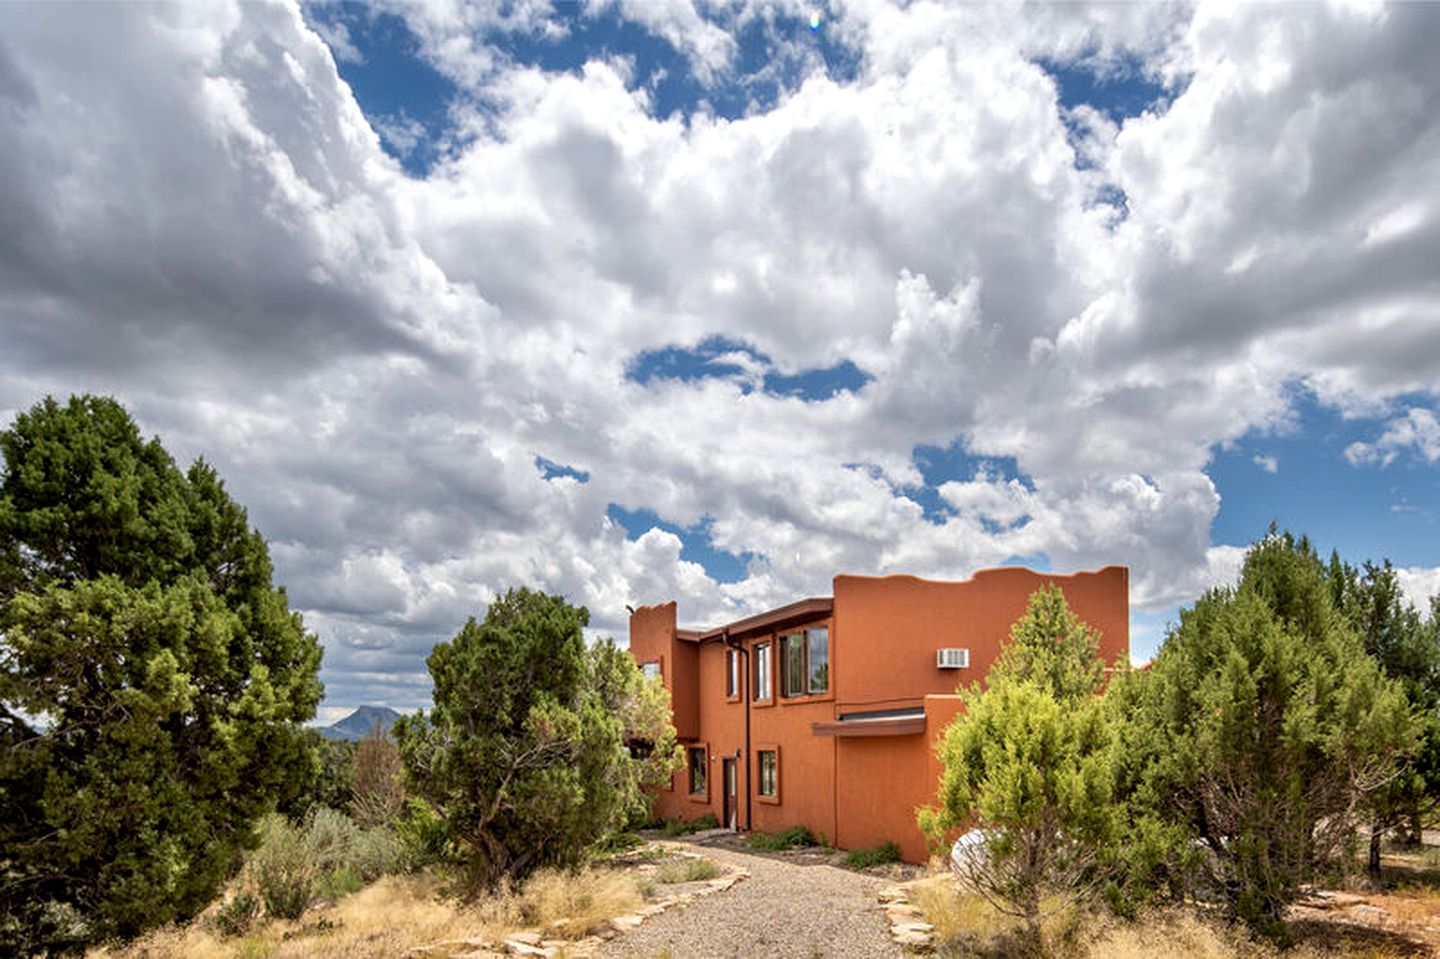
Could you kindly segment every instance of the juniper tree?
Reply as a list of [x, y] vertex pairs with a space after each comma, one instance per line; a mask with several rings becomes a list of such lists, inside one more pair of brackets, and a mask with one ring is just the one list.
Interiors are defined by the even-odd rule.
[[[667, 780], [679, 765], [673, 730], [668, 729], [668, 710], [651, 710], [635, 698], [646, 687], [635, 663], [606, 642], [588, 650], [582, 634], [589, 612], [554, 596], [523, 589], [513, 589], [491, 604], [482, 622], [471, 618], [451, 641], [437, 645], [427, 661], [434, 684], [432, 711], [399, 720], [395, 726], [409, 784], [443, 820], [468, 869], [475, 890], [493, 888], [505, 879], [521, 879], [540, 866], [569, 866], [580, 862], [594, 842], [619, 827], [642, 800], [642, 788]], [[654, 761], [631, 759], [626, 739], [645, 740], [660, 747]]]
[[211, 467], [200, 460], [183, 473], [156, 439], [145, 441], [128, 413], [112, 399], [84, 395], [61, 404], [49, 398], [19, 416], [0, 438], [5, 467], [0, 477], [0, 942], [21, 953], [75, 949], [94, 939], [133, 935], [153, 925], [194, 915], [210, 901], [250, 838], [254, 819], [287, 795], [310, 761], [299, 723], [312, 716], [321, 691], [317, 678], [320, 648], [274, 584], [266, 545]]
[[1405, 824], [1418, 844], [1421, 820], [1433, 810], [1440, 795], [1440, 627], [1433, 613], [1428, 623], [1404, 597], [1396, 571], [1387, 559], [1379, 564], [1368, 561], [1359, 569], [1341, 561], [1336, 552], [1327, 567], [1327, 580], [1335, 606], [1360, 635], [1365, 649], [1377, 662], [1385, 674], [1400, 683], [1415, 714], [1419, 732], [1419, 746], [1413, 755], [1406, 756], [1392, 780], [1370, 796], [1371, 811], [1368, 867], [1373, 876], [1380, 873], [1381, 837], [1391, 830]]
[[1346, 853], [1369, 797], [1392, 779], [1397, 761], [1415, 747], [1415, 727], [1403, 690], [1366, 653], [1359, 636], [1335, 606], [1320, 563], [1308, 542], [1273, 532], [1248, 552], [1238, 586], [1207, 592], [1169, 633], [1148, 674], [1137, 678], [1122, 754], [1132, 771], [1131, 810], [1161, 831], [1170, 830], [1173, 856], [1190, 856], [1196, 843], [1205, 851], [1198, 861], [1211, 892], [1225, 903], [1230, 915], [1264, 935], [1285, 941], [1284, 911], [1301, 887]]

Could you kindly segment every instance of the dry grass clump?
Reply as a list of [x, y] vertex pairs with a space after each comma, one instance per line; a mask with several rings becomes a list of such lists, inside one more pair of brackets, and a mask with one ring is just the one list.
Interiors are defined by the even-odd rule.
[[[1158, 956], [1182, 956], [1198, 959], [1405, 959], [1432, 954], [1426, 947], [1391, 932], [1338, 922], [1310, 920], [1289, 923], [1297, 945], [1286, 952], [1248, 937], [1243, 929], [1192, 909], [1179, 907], [1154, 911], [1131, 923], [1104, 912], [1056, 911], [1044, 925], [1039, 945], [1025, 941], [1015, 920], [1000, 913], [979, 896], [967, 891], [950, 875], [936, 875], [909, 885], [909, 899], [935, 928], [939, 955], [951, 957], [1009, 957], [1040, 954], [1057, 959], [1151, 959]], [[1418, 916], [1427, 906], [1440, 905], [1440, 892], [1417, 897], [1413, 908]]]
[[1247, 937], [1242, 929], [1179, 907], [1156, 912], [1131, 924], [1104, 917], [1097, 917], [1085, 928], [1083, 957], [1131, 959], [1161, 955], [1193, 956], [1199, 959], [1406, 959], [1433, 954], [1426, 946], [1386, 931], [1337, 922], [1305, 921], [1291, 922], [1288, 927], [1297, 944], [1287, 951]]
[[1187, 956], [1196, 959], [1270, 959], [1278, 954], [1273, 949], [1252, 942], [1241, 931], [1181, 910], [1171, 910], [1152, 914], [1134, 922], [1124, 922], [1101, 916], [1094, 917], [1077, 939], [1077, 954], [1082, 956], [1109, 957], [1116, 959], [1148, 959], [1161, 955]]
[[1382, 903], [1387, 912], [1404, 921], [1410, 922], [1433, 923], [1440, 919], [1440, 890], [1431, 885], [1412, 883], [1400, 887], [1385, 895], [1373, 897]]
[[537, 873], [523, 887], [513, 906], [501, 907], [521, 921], [516, 925], [538, 927], [554, 938], [581, 938], [603, 929], [610, 918], [632, 912], [643, 905], [643, 896], [633, 876], [621, 871], [591, 867], [576, 873], [548, 870]]
[[1010, 926], [1010, 920], [999, 913], [981, 897], [965, 892], [954, 879], [947, 875], [936, 875], [918, 881], [908, 886], [908, 896], [911, 903], [922, 912], [926, 921], [934, 927], [938, 942], [956, 942], [973, 937], [993, 937], [1001, 934]]
[[[165, 926], [125, 946], [91, 950], [89, 959], [327, 959], [371, 959], [378, 956], [402, 955], [412, 947], [432, 942], [457, 941], [484, 935], [486, 930], [473, 913], [454, 900], [439, 897], [436, 880], [419, 877], [385, 877], [327, 909], [312, 909], [298, 920], [269, 922], [238, 938], [221, 938], [204, 915], [188, 926]], [[444, 949], [431, 953], [438, 958], [467, 950], [457, 945], [453, 950]]]
[[721, 869], [713, 860], [700, 858], [685, 858], [664, 863], [659, 867], [654, 880], [662, 884], [677, 884], [709, 880], [718, 877]]
[[383, 956], [401, 956], [424, 947], [418, 955], [439, 959], [475, 951], [477, 940], [496, 941], [524, 928], [539, 928], [547, 937], [576, 939], [600, 930], [613, 917], [639, 909], [644, 900], [633, 877], [621, 871], [593, 868], [574, 873], [547, 871], [538, 873], [521, 887], [468, 904], [440, 895], [440, 881], [432, 877], [386, 877], [328, 907], [308, 910], [299, 920], [266, 922], [242, 937], [221, 938], [206, 915], [188, 926], [160, 928], [125, 946], [91, 950], [88, 959], [372, 959]]

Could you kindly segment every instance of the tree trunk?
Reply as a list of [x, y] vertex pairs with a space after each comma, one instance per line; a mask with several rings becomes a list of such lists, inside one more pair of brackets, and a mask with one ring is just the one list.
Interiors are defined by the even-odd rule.
[[1371, 825], [1367, 870], [1372, 878], [1379, 878], [1381, 871], [1381, 842], [1384, 830], [1383, 823], [1378, 817]]

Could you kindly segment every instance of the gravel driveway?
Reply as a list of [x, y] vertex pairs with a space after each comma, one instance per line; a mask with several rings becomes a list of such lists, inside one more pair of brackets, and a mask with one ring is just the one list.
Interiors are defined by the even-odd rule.
[[678, 847], [748, 871], [751, 876], [730, 888], [646, 920], [640, 927], [606, 943], [595, 955], [609, 959], [795, 959], [901, 957], [905, 953], [889, 939], [887, 922], [875, 895], [885, 881], [824, 864], [804, 864], [708, 846], [674, 843]]

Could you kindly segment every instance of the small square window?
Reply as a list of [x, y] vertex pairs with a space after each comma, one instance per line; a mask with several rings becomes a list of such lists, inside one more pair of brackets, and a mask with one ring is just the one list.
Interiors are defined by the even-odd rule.
[[643, 676], [647, 679], [655, 679], [660, 678], [661, 674], [660, 662], [656, 661], [643, 663], [641, 667]]

